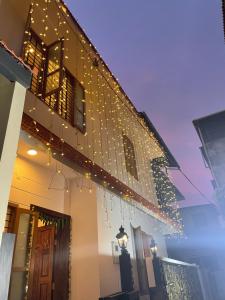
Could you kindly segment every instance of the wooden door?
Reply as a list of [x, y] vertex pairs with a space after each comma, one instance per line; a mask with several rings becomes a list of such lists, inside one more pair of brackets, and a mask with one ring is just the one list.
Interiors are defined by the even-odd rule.
[[36, 233], [32, 257], [30, 276], [31, 281], [29, 295], [29, 300], [52, 300], [52, 289], [53, 285], [52, 281], [53, 271], [53, 262], [54, 248], [55, 226], [45, 226], [43, 227], [38, 227]]
[[70, 218], [68, 218], [68, 223], [63, 226], [62, 227], [57, 229], [55, 249], [54, 256], [54, 268], [53, 275], [54, 279], [53, 300], [68, 300], [69, 298], [69, 274], [70, 270], [69, 266], [70, 244]]
[[53, 281], [52, 300], [69, 300], [70, 280], [70, 244], [71, 222], [71, 217], [67, 215], [54, 211], [48, 210], [48, 209], [32, 205], [32, 210], [37, 212], [44, 219], [53, 220], [55, 224], [59, 224], [55, 228], [54, 256], [53, 275]]

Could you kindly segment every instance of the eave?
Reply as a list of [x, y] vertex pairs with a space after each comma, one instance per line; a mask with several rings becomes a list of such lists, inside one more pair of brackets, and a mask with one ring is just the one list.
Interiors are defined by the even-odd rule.
[[169, 165], [170, 168], [175, 168], [180, 169], [180, 167], [178, 163], [172, 154], [161, 136], [149, 118], [145, 112], [140, 112], [139, 114], [141, 118], [143, 118], [144, 121], [150, 132], [151, 132], [155, 135], [154, 136], [160, 145], [163, 150], [164, 153], [167, 158]]
[[196, 130], [200, 140], [203, 146], [205, 142], [204, 141], [202, 137], [201, 130], [202, 127], [204, 123], [205, 122], [215, 119], [222, 116], [222, 118], [224, 118], [225, 120], [225, 110], [217, 112], [216, 112], [212, 114], [196, 119], [192, 121], [193, 124]]

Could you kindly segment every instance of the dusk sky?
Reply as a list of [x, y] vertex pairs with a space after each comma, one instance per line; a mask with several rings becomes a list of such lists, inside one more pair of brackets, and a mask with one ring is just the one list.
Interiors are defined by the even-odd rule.
[[[198, 188], [210, 198], [212, 193], [209, 170], [205, 169], [199, 149], [200, 141], [192, 124], [193, 119], [225, 109], [225, 47], [223, 33], [221, 0], [130, 0], [67, 0], [68, 5], [75, 17], [86, 32], [127, 93], [138, 110], [146, 112], [162, 136], [184, 171]], [[187, 199], [199, 201], [202, 197], [180, 176], [176, 175], [177, 184]]]

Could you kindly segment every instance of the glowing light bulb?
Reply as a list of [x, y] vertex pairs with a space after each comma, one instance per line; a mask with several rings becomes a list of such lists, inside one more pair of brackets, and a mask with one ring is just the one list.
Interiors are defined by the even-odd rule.
[[33, 149], [29, 149], [27, 152], [28, 155], [32, 156], [36, 156], [38, 154], [37, 150]]

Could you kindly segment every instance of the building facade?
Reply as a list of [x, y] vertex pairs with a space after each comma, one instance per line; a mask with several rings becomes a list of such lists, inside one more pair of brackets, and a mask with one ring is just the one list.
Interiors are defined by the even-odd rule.
[[215, 191], [215, 198], [217, 199], [223, 213], [224, 215], [225, 209], [225, 156], [224, 152], [225, 142], [225, 112], [223, 111], [192, 121], [200, 139], [202, 144], [201, 150], [205, 164], [210, 170], [213, 178], [212, 183], [213, 187]]
[[[155, 286], [150, 247], [150, 242], [153, 237], [158, 244], [159, 255], [167, 256], [164, 235], [179, 230], [176, 215], [162, 210], [163, 204], [159, 205], [151, 165], [151, 161], [167, 156], [156, 135], [149, 128], [137, 111], [95, 48], [63, 2], [58, 0], [34, 1], [1, 0], [0, 5], [0, 38], [3, 44], [0, 63], [1, 83], [1, 108], [0, 112], [2, 129], [0, 143], [1, 154], [0, 169], [1, 188], [0, 219], [0, 231], [3, 248], [5, 234], [15, 234], [16, 238], [10, 278], [9, 299], [58, 299], [93, 300], [121, 291], [120, 270], [118, 262], [119, 249], [115, 238], [121, 224], [129, 235], [128, 250], [131, 256], [135, 289], [139, 291], [141, 299], [149, 299], [149, 287]], [[18, 78], [8, 76], [14, 71], [12, 63], [6, 61], [5, 52], [15, 65], [20, 67]], [[14, 82], [10, 94], [6, 86]]]

